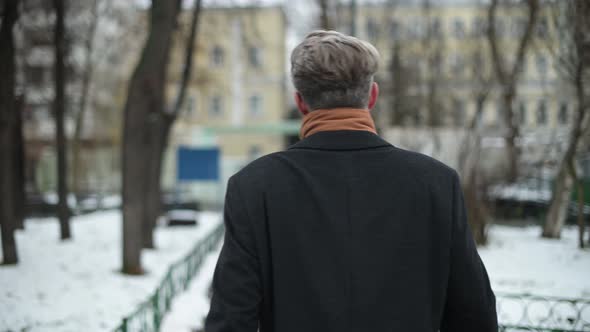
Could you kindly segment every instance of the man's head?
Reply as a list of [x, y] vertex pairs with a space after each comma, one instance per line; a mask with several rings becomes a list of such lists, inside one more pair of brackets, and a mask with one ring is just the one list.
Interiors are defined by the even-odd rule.
[[320, 109], [345, 108], [373, 108], [378, 95], [378, 87], [373, 78], [378, 68], [379, 56], [378, 51], [369, 43], [351, 36], [345, 35], [335, 31], [316, 31], [309, 34], [293, 51], [291, 55], [291, 70], [293, 83], [297, 91], [295, 98], [300, 111], [305, 114], [310, 111]]

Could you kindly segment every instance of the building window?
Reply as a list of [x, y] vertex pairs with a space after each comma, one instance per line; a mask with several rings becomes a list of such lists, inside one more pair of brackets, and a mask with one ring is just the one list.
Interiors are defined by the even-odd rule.
[[450, 61], [451, 70], [453, 75], [456, 76], [460, 76], [463, 74], [464, 68], [464, 60], [462, 55], [458, 53], [456, 53], [451, 56]]
[[545, 56], [541, 54], [539, 54], [538, 56], [537, 54], [536, 61], [537, 69], [540, 75], [541, 76], [545, 77], [547, 73], [547, 60]]
[[42, 66], [35, 66], [31, 65], [26, 68], [26, 73], [25, 71], [27, 84], [37, 87], [39, 87], [43, 86], [46, 82], [46, 68]]
[[505, 24], [504, 20], [498, 17], [496, 17], [495, 22], [495, 32], [497, 37], [503, 37], [505, 33], [506, 27], [505, 29]]
[[443, 32], [442, 24], [441, 23], [441, 19], [438, 17], [434, 17], [431, 23], [431, 30], [430, 32], [432, 37], [442, 37], [444, 33]]
[[528, 63], [527, 58], [525, 55], [522, 59], [522, 61], [521, 65], [519, 69], [519, 72], [523, 74], [523, 75], [526, 74], [527, 68]]
[[457, 99], [453, 101], [454, 115], [455, 120], [454, 118], [455, 125], [460, 127], [464, 125], [465, 121], [465, 106], [463, 101], [458, 99]]
[[568, 104], [565, 102], [561, 102], [560, 105], [558, 115], [558, 119], [560, 124], [563, 125], [567, 124], [567, 123], [569, 119], [569, 115]]
[[538, 38], [545, 39], [548, 35], [548, 25], [547, 18], [545, 17], [540, 17], [535, 27], [536, 27], [535, 31]]
[[511, 32], [512, 36], [516, 37], [520, 37], [524, 35], [527, 23], [525, 18], [519, 17], [518, 17], [513, 20]]
[[372, 18], [368, 18], [367, 23], [367, 33], [368, 39], [372, 40], [376, 40], [378, 37], [378, 26], [374, 19]]
[[195, 113], [196, 99], [194, 96], [188, 96], [185, 103], [186, 115], [186, 116], [190, 117], [194, 117], [196, 112]]
[[224, 57], [224, 53], [223, 49], [219, 46], [214, 46], [211, 52], [211, 62], [212, 66], [217, 67], [219, 67], [223, 65]]
[[526, 123], [526, 106], [525, 102], [521, 101], [519, 104], [518, 109], [518, 118], [519, 122], [521, 125], [525, 125]]
[[[429, 66], [428, 70], [434, 73], [439, 74], [442, 72], [443, 68], [443, 61], [444, 61], [441, 54], [440, 53], [436, 53], [436, 54], [428, 59], [428, 66]], [[419, 57], [415, 56], [414, 60], [418, 58]], [[414, 68], [417, 70], [420, 68]], [[417, 73], [417, 74], [419, 78], [419, 73]]]
[[421, 20], [417, 19], [413, 19], [408, 27], [408, 36], [411, 38], [421, 38], [423, 35], [423, 28]]
[[[483, 109], [479, 109], [476, 106], [474, 116], [477, 127], [481, 126], [483, 121], [483, 114], [484, 110]], [[477, 106], [478, 101], [476, 99], [475, 102]]]
[[251, 95], [249, 99], [249, 111], [252, 116], [260, 116], [262, 113], [262, 97], [258, 95]]
[[457, 39], [461, 39], [465, 37], [465, 28], [463, 20], [460, 18], [455, 18], [454, 22], [453, 23], [453, 31], [454, 35]]
[[540, 125], [545, 125], [547, 122], [547, 113], [546, 102], [543, 100], [541, 100], [538, 105], [537, 110], [537, 124]]
[[402, 31], [403, 27], [401, 23], [394, 19], [390, 21], [390, 37], [394, 40], [399, 40], [402, 36]]
[[497, 126], [501, 126], [504, 124], [505, 118], [505, 114], [504, 107], [503, 103], [499, 102], [496, 106], [496, 124]]
[[262, 66], [262, 50], [258, 47], [250, 47], [248, 52], [249, 54], [249, 62], [252, 67], [254, 67], [258, 68]]
[[475, 73], [478, 73], [484, 71], [484, 65], [485, 65], [483, 56], [480, 50], [475, 50], [472, 56], [473, 65], [473, 68], [472, 68]]
[[223, 112], [222, 105], [222, 98], [219, 96], [212, 96], [210, 100], [209, 111], [210, 115], [214, 117], [216, 117], [221, 116]]
[[486, 31], [486, 21], [481, 17], [475, 17], [472, 22], [472, 35], [475, 37], [479, 37], [484, 35]]

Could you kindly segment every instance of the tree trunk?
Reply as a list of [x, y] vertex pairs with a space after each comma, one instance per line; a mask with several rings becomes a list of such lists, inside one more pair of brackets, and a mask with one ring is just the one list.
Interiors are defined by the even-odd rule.
[[514, 112], [512, 107], [515, 94], [515, 91], [508, 91], [504, 96], [503, 104], [505, 121], [508, 131], [505, 141], [508, 160], [508, 182], [516, 182], [519, 174], [518, 161], [520, 155], [520, 151], [516, 141], [520, 134], [519, 131], [519, 127], [514, 118]]
[[148, 190], [146, 190], [146, 200], [147, 204], [142, 235], [143, 248], [154, 248], [153, 231], [158, 219], [162, 212], [162, 167], [170, 133], [173, 124], [181, 110], [186, 96], [186, 92], [192, 72], [193, 56], [200, 14], [202, 6], [202, 0], [197, 0], [194, 5], [189, 34], [186, 42], [184, 54], [184, 63], [181, 80], [178, 93], [172, 109], [168, 112], [163, 108], [161, 112], [150, 128], [151, 134], [150, 136], [153, 141], [151, 145], [152, 149], [150, 155], [148, 183]]
[[162, 176], [162, 167], [166, 149], [170, 128], [172, 124], [171, 120], [162, 117], [158, 124], [154, 129], [154, 135], [152, 135], [153, 142], [150, 160], [149, 177], [148, 175], [149, 188], [146, 192], [146, 217], [143, 232], [143, 248], [154, 248], [153, 234], [153, 230], [156, 226], [157, 220], [162, 213], [162, 190], [161, 186]]
[[554, 188], [548, 211], [546, 216], [546, 220], [541, 237], [550, 238], [560, 238], [561, 230], [567, 216], [568, 207], [574, 183], [574, 179], [570, 173], [567, 165], [568, 161], [564, 160], [561, 165], [555, 181]]
[[89, 90], [94, 68], [92, 58], [96, 28], [98, 23], [98, 0], [94, 0], [91, 10], [91, 19], [85, 42], [85, 55], [80, 102], [76, 116], [73, 141], [72, 144], [72, 190], [75, 194], [78, 202], [80, 197], [81, 191], [80, 185], [81, 177], [81, 144], [85, 114], [87, 107], [89, 96]]
[[584, 249], [584, 235], [585, 231], [584, 210], [584, 188], [582, 178], [579, 178], [577, 182], [577, 197], [578, 201], [577, 208], [578, 214], [577, 219], [579, 231], [579, 248]]
[[562, 160], [552, 195], [549, 209], [542, 234], [543, 237], [552, 238], [560, 238], [561, 229], [567, 216], [567, 207], [574, 184], [577, 179], [575, 165], [575, 160], [581, 136], [583, 137], [584, 126], [586, 119], [585, 89], [583, 77], [584, 73], [582, 63], [578, 62], [576, 76], [574, 80], [574, 84], [576, 89], [577, 104], [576, 116], [574, 120], [567, 148]]
[[69, 221], [70, 215], [70, 211], [68, 203], [67, 176], [67, 150], [64, 125], [65, 107], [65, 38], [65, 26], [64, 22], [65, 10], [64, 0], [53, 0], [56, 15], [54, 33], [54, 45], [55, 57], [54, 72], [55, 98], [53, 106], [54, 110], [56, 137], [57, 162], [58, 202], [57, 213], [60, 225], [60, 236], [62, 240], [71, 238], [70, 226]]
[[25, 181], [25, 165], [23, 127], [23, 121], [22, 116], [24, 101], [22, 96], [16, 97], [13, 130], [14, 162], [13, 175], [14, 183], [14, 209], [16, 228], [22, 230], [24, 229], [25, 207], [26, 202]]
[[16, 107], [15, 102], [15, 53], [13, 29], [18, 16], [18, 1], [5, 1], [3, 4], [0, 31], [0, 63], [4, 64], [0, 68], [0, 199], [0, 228], [2, 244], [3, 264], [16, 264], [18, 260], [17, 249], [14, 233], [16, 222], [14, 207], [14, 183], [13, 174], [15, 165], [14, 160], [14, 129]]
[[179, 9], [179, 3], [175, 1], [163, 0], [153, 0], [150, 12], [150, 20], [148, 37], [143, 49], [140, 60], [130, 80], [124, 114], [124, 124], [122, 158], [123, 170], [122, 174], [123, 194], [123, 261], [122, 272], [128, 274], [144, 274], [141, 263], [142, 233], [142, 226], [146, 217], [146, 203], [145, 199], [148, 186], [151, 134], [150, 129], [154, 121], [158, 121], [159, 115], [164, 106], [164, 91], [169, 54], [173, 30], [176, 23], [176, 15]]
[[488, 19], [487, 37], [493, 65], [498, 82], [502, 91], [503, 117], [508, 133], [505, 137], [507, 155], [509, 166], [507, 174], [507, 179], [510, 183], [516, 181], [518, 174], [518, 162], [520, 151], [516, 143], [516, 141], [519, 136], [519, 123], [515, 121], [514, 111], [512, 106], [514, 98], [517, 96], [517, 86], [520, 78], [525, 57], [531, 43], [539, 14], [539, 0], [526, 0], [528, 20], [523, 35], [519, 38], [517, 48], [512, 65], [508, 65], [506, 60], [510, 55], [506, 56], [499, 44], [499, 39], [496, 33], [496, 17], [500, 0], [491, 0], [487, 13]]
[[484, 199], [480, 193], [483, 192], [482, 184], [479, 178], [480, 173], [480, 169], [477, 161], [479, 160], [481, 148], [481, 137], [477, 134], [476, 134], [474, 146], [475, 151], [473, 152], [475, 155], [473, 164], [469, 166], [466, 172], [464, 187], [465, 204], [466, 206], [468, 221], [471, 228], [472, 234], [475, 241], [478, 245], [487, 245], [487, 239], [488, 210]]
[[[318, 0], [318, 4], [320, 8], [320, 28], [324, 30], [331, 30], [332, 28], [328, 11], [329, 7], [328, 0]], [[352, 19], [351, 17], [351, 21], [352, 23]]]
[[357, 0], [350, 0], [350, 13], [351, 17], [350, 22], [350, 35], [353, 36], [357, 36], [357, 13], [358, 11]]

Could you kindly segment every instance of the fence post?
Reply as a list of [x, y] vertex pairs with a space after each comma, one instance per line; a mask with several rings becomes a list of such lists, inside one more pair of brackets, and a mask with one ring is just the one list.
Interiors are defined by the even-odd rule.
[[161, 315], [160, 316], [159, 303], [159, 288], [158, 288], [152, 297], [152, 302], [153, 318], [153, 322], [155, 329], [155, 331], [159, 331]]
[[121, 332], [127, 332], [127, 324], [128, 318], [124, 318], [121, 325]]

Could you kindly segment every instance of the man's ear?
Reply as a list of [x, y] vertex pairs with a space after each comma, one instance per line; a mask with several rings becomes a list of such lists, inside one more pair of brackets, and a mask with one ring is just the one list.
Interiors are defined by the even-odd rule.
[[373, 82], [371, 86], [368, 107], [370, 110], [374, 108], [376, 104], [379, 94], [379, 87], [377, 83], [375, 82]]
[[309, 108], [305, 102], [304, 102], [302, 97], [300, 93], [296, 91], [294, 96], [297, 107], [301, 114], [305, 116], [306, 115], [310, 112]]

